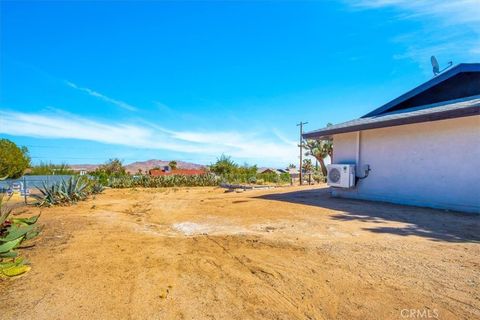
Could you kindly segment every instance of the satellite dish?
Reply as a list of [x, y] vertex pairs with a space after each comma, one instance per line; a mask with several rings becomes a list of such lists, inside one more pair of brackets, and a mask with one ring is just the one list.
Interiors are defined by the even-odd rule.
[[431, 60], [432, 68], [434, 76], [436, 76], [438, 75], [453, 65], [453, 63], [452, 61], [448, 62], [448, 66], [441, 70], [438, 62], [435, 56], [431, 56]]
[[435, 56], [431, 56], [431, 62], [433, 70], [434, 75], [438, 75], [440, 72], [440, 70], [438, 62]]

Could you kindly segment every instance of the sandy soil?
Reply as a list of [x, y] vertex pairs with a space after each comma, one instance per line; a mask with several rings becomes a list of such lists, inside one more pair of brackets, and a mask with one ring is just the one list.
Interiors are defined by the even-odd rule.
[[[46, 226], [35, 247], [22, 250], [32, 263], [32, 270], [21, 278], [0, 281], [0, 307], [2, 319], [400, 319], [411, 318], [410, 308], [417, 317], [427, 314], [440, 319], [480, 319], [480, 217], [419, 208], [331, 198], [325, 188], [289, 187], [272, 190], [225, 193], [223, 189], [207, 188], [109, 190], [94, 199], [73, 206], [42, 209], [41, 222]], [[35, 213], [41, 209], [29, 207], [28, 211]]]

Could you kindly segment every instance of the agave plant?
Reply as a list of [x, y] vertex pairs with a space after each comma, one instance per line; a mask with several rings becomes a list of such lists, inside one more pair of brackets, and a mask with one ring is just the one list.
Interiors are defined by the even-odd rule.
[[90, 192], [93, 194], [99, 194], [103, 192], [105, 188], [100, 182], [96, 181], [92, 183], [90, 187]]
[[54, 184], [50, 186], [47, 186], [44, 181], [41, 187], [37, 187], [40, 193], [40, 195], [35, 194], [31, 195], [38, 200], [37, 205], [41, 206], [48, 205], [48, 206], [55, 205], [59, 203], [59, 186], [58, 184]]
[[28, 271], [31, 267], [27, 265], [28, 262], [23, 258], [18, 258], [18, 253], [14, 250], [17, 248], [24, 242], [37, 236], [41, 230], [36, 224], [39, 216], [33, 216], [29, 218], [15, 218], [9, 219], [12, 209], [7, 206], [8, 197], [5, 201], [5, 195], [3, 192], [0, 196], [0, 276], [5, 276], [9, 277], [18, 275]]
[[41, 187], [37, 188], [41, 194], [33, 196], [38, 200], [37, 204], [40, 206], [49, 206], [61, 204], [65, 205], [74, 203], [81, 200], [85, 200], [89, 196], [88, 184], [88, 180], [81, 177], [72, 177], [69, 179], [49, 186], [44, 182]]
[[65, 198], [68, 203], [74, 202], [86, 199], [88, 195], [88, 191], [87, 189], [88, 185], [88, 181], [80, 176], [76, 177], [74, 176], [66, 181], [62, 181], [60, 188], [60, 192]]
[[0, 196], [0, 226], [3, 225], [11, 213], [12, 211], [12, 209], [6, 206], [6, 203], [10, 198], [12, 196], [6, 198], [6, 195], [5, 193], [1, 193]]

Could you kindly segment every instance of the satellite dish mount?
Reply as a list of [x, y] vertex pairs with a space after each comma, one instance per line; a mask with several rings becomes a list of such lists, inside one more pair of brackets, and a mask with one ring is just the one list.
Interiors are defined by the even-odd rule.
[[444, 71], [449, 68], [453, 65], [453, 62], [451, 61], [448, 62], [448, 66], [447, 66], [441, 70], [438, 62], [435, 56], [431, 56], [431, 62], [434, 76], [436, 76], [443, 72]]

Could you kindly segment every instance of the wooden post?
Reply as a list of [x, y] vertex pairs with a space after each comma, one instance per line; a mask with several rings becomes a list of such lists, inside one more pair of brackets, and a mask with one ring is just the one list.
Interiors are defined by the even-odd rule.
[[302, 176], [302, 168], [303, 154], [302, 145], [303, 137], [302, 139], [303, 129], [303, 125], [308, 124], [308, 122], [301, 122], [296, 125], [300, 127], [299, 150], [300, 148], [300, 158], [299, 173], [300, 185], [303, 185]]
[[27, 191], [26, 193], [27, 188], [26, 179], [24, 174], [23, 179], [23, 184], [24, 200], [25, 204], [27, 204]]

